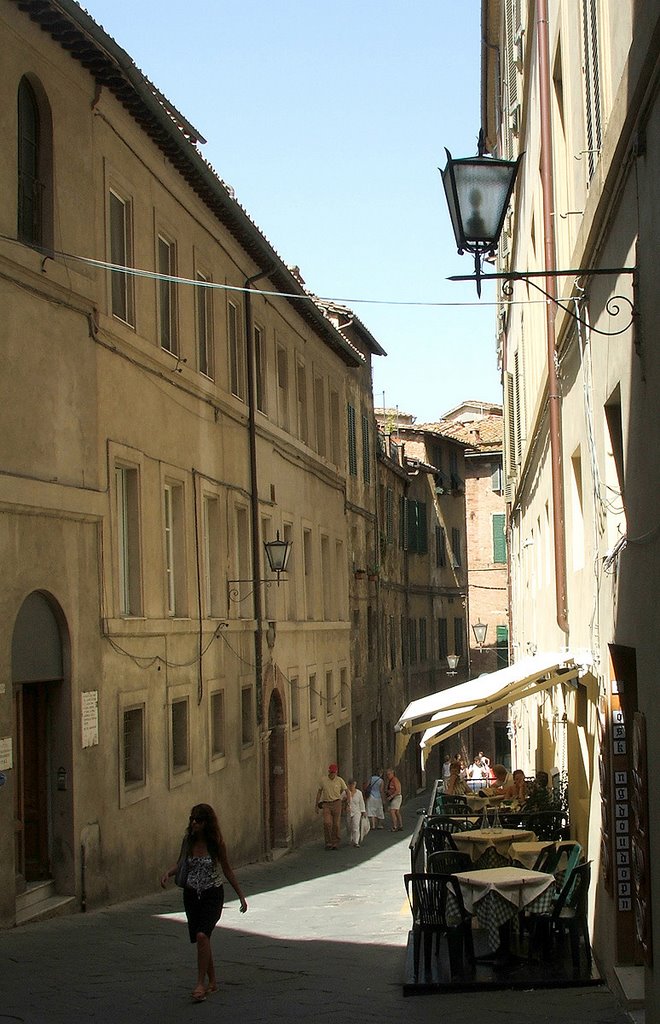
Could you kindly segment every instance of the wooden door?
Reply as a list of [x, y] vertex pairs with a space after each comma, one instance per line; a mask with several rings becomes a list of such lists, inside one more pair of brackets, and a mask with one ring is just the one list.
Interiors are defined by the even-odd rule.
[[30, 683], [18, 686], [15, 692], [16, 752], [16, 778], [15, 823], [17, 891], [25, 884], [50, 877], [48, 827], [48, 684]]

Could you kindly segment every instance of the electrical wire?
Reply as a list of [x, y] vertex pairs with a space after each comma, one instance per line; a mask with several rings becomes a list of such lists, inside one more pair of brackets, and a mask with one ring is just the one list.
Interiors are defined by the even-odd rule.
[[[303, 294], [264, 289], [252, 288], [204, 280], [191, 279], [113, 263], [67, 252], [63, 250], [43, 251], [44, 260], [58, 257], [64, 260], [72, 260], [99, 269], [130, 276], [190, 287], [241, 293], [248, 292], [266, 297], [283, 298], [315, 303], [324, 303], [342, 305], [356, 305], [360, 304], [428, 308], [500, 306], [504, 303], [511, 305], [522, 305], [545, 304], [547, 299], [526, 300], [500, 299], [491, 302], [479, 300], [464, 302], [394, 299], [379, 299], [355, 297], [347, 298], [340, 298], [316, 295], [308, 292]], [[17, 239], [0, 234], [1, 240], [17, 244]]]

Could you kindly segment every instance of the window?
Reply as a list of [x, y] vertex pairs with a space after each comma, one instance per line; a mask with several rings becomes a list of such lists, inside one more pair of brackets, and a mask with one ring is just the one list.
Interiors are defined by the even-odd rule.
[[408, 499], [406, 503], [407, 537], [407, 548], [410, 553], [424, 554], [428, 551], [427, 507], [425, 502]]
[[199, 372], [212, 380], [214, 377], [214, 370], [212, 324], [212, 291], [206, 286], [211, 279], [198, 272], [196, 276], [198, 285], [195, 291], [197, 328], [198, 366]]
[[448, 625], [446, 617], [440, 617], [437, 621], [438, 649], [438, 660], [444, 660], [449, 652], [448, 647]]
[[332, 669], [325, 672], [325, 689], [326, 715], [328, 716], [332, 715], [334, 711], [334, 679]]
[[394, 493], [392, 487], [388, 486], [385, 492], [385, 537], [388, 544], [392, 543], [394, 535], [394, 524], [393, 519], [394, 511]]
[[173, 281], [166, 279], [176, 276], [176, 248], [174, 243], [160, 235], [157, 239], [157, 262], [158, 272], [161, 277], [158, 281], [158, 304], [160, 347], [176, 356], [178, 352], [177, 323], [176, 296], [176, 286]]
[[460, 568], [462, 564], [461, 541], [461, 534], [459, 528], [452, 528], [452, 568]]
[[52, 199], [50, 184], [52, 164], [52, 145], [50, 129], [50, 111], [44, 98], [42, 115], [36, 92], [24, 76], [19, 84], [18, 95], [18, 211], [17, 234], [18, 239], [28, 245], [42, 246], [51, 241], [50, 218]]
[[319, 377], [314, 377], [314, 415], [316, 435], [316, 449], [319, 455], [325, 457], [327, 452], [326, 441], [325, 404], [325, 386], [323, 378]]
[[298, 729], [300, 726], [300, 695], [299, 680], [297, 675], [293, 675], [289, 677], [290, 689], [290, 701], [291, 723], [291, 729]]
[[210, 738], [211, 748], [211, 757], [214, 759], [224, 757], [226, 753], [225, 738], [225, 726], [226, 728], [225, 715], [224, 690], [213, 692], [211, 698], [211, 734]]
[[418, 645], [417, 620], [411, 618], [408, 622], [408, 653], [410, 665], [418, 662]]
[[176, 773], [189, 769], [189, 743], [188, 720], [188, 698], [174, 700], [171, 705], [171, 747], [172, 771]]
[[436, 525], [435, 529], [436, 545], [436, 567], [445, 567], [447, 563], [446, 540], [446, 532], [443, 526]]
[[291, 545], [289, 557], [287, 565], [287, 573], [289, 581], [289, 585], [285, 588], [286, 618], [290, 621], [295, 621], [297, 614], [297, 588], [295, 584], [296, 578], [296, 550], [293, 544], [293, 527], [291, 523], [283, 523], [283, 539]]
[[316, 687], [316, 673], [310, 673], [308, 677], [309, 701], [309, 713], [310, 721], [313, 722], [317, 720], [318, 716], [318, 700], [319, 696]]
[[306, 618], [311, 621], [314, 617], [313, 580], [312, 539], [312, 535], [310, 529], [303, 529], [303, 560], [304, 592], [306, 612]]
[[408, 660], [407, 625], [407, 619], [403, 614], [400, 618], [401, 644], [401, 662], [402, 666], [406, 664]]
[[256, 387], [256, 406], [259, 411], [263, 413], [267, 412], [266, 397], [266, 370], [267, 364], [266, 359], [265, 342], [264, 333], [261, 327], [255, 325], [254, 330], [255, 383]]
[[289, 395], [288, 372], [288, 362], [286, 350], [280, 346], [277, 347], [277, 376], [278, 392], [279, 422], [281, 427], [287, 430], [289, 429]]
[[180, 484], [167, 483], [164, 488], [164, 527], [167, 615], [181, 617], [187, 613], [185, 565], [183, 514], [184, 507], [183, 488]]
[[428, 657], [427, 650], [427, 623], [426, 618], [419, 618], [419, 658], [420, 662], [426, 662]]
[[[114, 265], [130, 267], [133, 261], [132, 242], [132, 211], [130, 202], [111, 189], [109, 198], [110, 246], [110, 262]], [[134, 302], [133, 279], [130, 275], [114, 270], [111, 274], [111, 307], [113, 315], [130, 325], [134, 325]]]
[[321, 536], [321, 581], [323, 601], [323, 620], [330, 621], [335, 618], [332, 588], [333, 582], [333, 574], [331, 570], [330, 559], [330, 543], [328, 536]]
[[496, 669], [504, 668], [508, 666], [509, 662], [508, 641], [508, 626], [496, 626]]
[[582, 0], [582, 10], [583, 32], [585, 96], [586, 140], [588, 181], [592, 178], [602, 145], [601, 107], [600, 86], [599, 44], [597, 0]]
[[505, 514], [493, 514], [492, 519], [493, 553], [493, 562], [500, 564], [507, 562], [507, 552], [505, 528]]
[[241, 688], [241, 739], [243, 748], [250, 745], [254, 742], [254, 722], [253, 699], [253, 690], [251, 686]]
[[144, 784], [146, 779], [145, 732], [145, 706], [141, 705], [125, 709], [123, 713], [123, 781], [125, 787], [135, 786]]
[[571, 492], [572, 520], [572, 558], [574, 570], [582, 569], [584, 565], [584, 551], [585, 541], [582, 472], [582, 462], [579, 448], [572, 457]]
[[340, 668], [340, 702], [342, 712], [348, 708], [349, 698], [349, 691], [346, 668]]
[[235, 511], [235, 556], [237, 601], [235, 602], [239, 617], [250, 617], [252, 611], [248, 598], [252, 590], [251, 580], [253, 576], [251, 571], [250, 554], [250, 529], [248, 511], [246, 507], [237, 507]]
[[228, 302], [227, 316], [228, 320], [228, 337], [230, 380], [231, 393], [242, 401], [245, 401], [245, 374], [243, 354], [243, 349], [240, 342], [240, 325], [238, 309], [232, 302]]
[[396, 659], [397, 655], [395, 625], [395, 617], [392, 615], [389, 616], [389, 666], [392, 671], [396, 668]]
[[331, 390], [330, 395], [330, 427], [331, 449], [331, 460], [334, 465], [339, 467], [341, 463], [340, 411], [339, 395], [338, 392]]
[[464, 647], [465, 625], [462, 617], [454, 617], [454, 651], [453, 653], [459, 656], [463, 656], [464, 652]]
[[355, 408], [349, 403], [347, 409], [348, 450], [348, 462], [349, 474], [352, 476], [357, 476], [357, 459], [356, 436], [356, 417]]
[[218, 497], [206, 495], [203, 500], [203, 533], [204, 555], [204, 588], [206, 613], [208, 617], [219, 617], [225, 614], [226, 609], [220, 581], [220, 503]]
[[494, 493], [503, 493], [504, 489], [504, 482], [502, 461], [492, 464], [491, 481], [491, 488]]
[[303, 442], [307, 444], [309, 440], [308, 423], [308, 409], [307, 392], [306, 369], [303, 363], [297, 362], [296, 369], [297, 402], [298, 410], [298, 436]]
[[369, 418], [366, 415], [362, 415], [362, 449], [363, 471], [363, 482], [369, 485], [371, 478], [370, 440]]
[[119, 611], [120, 615], [127, 616], [142, 615], [140, 540], [139, 517], [139, 485], [138, 470], [131, 467], [115, 466], [115, 488], [117, 531], [117, 556]]

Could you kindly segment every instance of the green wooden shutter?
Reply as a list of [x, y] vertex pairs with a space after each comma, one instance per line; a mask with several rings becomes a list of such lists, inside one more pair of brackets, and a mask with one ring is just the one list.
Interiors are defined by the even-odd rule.
[[505, 514], [493, 514], [492, 519], [493, 545], [493, 562], [498, 563], [506, 563], [507, 559], [507, 554], [505, 528]]

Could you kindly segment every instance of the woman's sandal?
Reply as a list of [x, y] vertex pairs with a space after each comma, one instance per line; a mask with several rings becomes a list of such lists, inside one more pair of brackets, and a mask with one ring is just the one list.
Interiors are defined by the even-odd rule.
[[193, 1003], [200, 1003], [206, 1000], [207, 993], [206, 990], [200, 987], [198, 987], [193, 990], [192, 995], [192, 999]]

